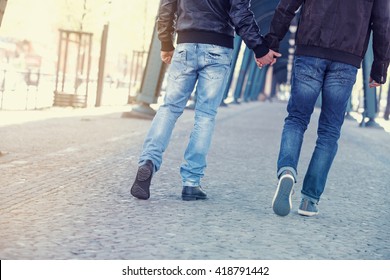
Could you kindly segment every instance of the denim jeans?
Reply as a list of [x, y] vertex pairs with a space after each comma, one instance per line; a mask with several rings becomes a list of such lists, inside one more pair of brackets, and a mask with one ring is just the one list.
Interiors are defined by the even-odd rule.
[[183, 186], [199, 186], [206, 167], [206, 157], [210, 147], [218, 108], [222, 100], [230, 68], [232, 56], [232, 49], [208, 44], [184, 43], [177, 46], [170, 66], [168, 70], [168, 78], [166, 92], [163, 105], [157, 111], [145, 140], [139, 162], [140, 166], [148, 159], [154, 163], [155, 172], [159, 170], [162, 163], [162, 156], [167, 147], [177, 119], [182, 114], [188, 100], [196, 85], [196, 92], [197, 96], [195, 110], [194, 124], [184, 156], [184, 161], [181, 166], [180, 171]]
[[322, 91], [322, 103], [318, 126], [316, 146], [312, 155], [311, 160], [304, 178], [302, 190], [302, 196], [308, 198], [315, 203], [318, 202], [324, 190], [328, 174], [338, 148], [338, 140], [340, 136], [340, 131], [343, 123], [348, 100], [351, 94], [352, 88], [356, 80], [357, 68], [351, 65], [314, 57], [302, 56], [297, 56], [294, 61], [291, 90], [291, 96], [287, 105], [288, 116], [286, 117], [282, 134], [279, 156], [277, 164], [278, 171], [277, 175], [280, 176], [283, 171], [288, 170], [292, 172], [295, 178], [297, 177], [297, 169], [303, 138], [311, 117], [317, 99]]

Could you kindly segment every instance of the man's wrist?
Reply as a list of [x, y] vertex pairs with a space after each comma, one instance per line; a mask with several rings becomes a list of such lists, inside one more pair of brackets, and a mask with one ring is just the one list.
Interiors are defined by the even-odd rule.
[[165, 52], [173, 51], [175, 49], [172, 42], [161, 42], [161, 51], [167, 51]]
[[267, 54], [269, 52], [269, 48], [264, 44], [260, 44], [262, 45], [257, 45], [253, 50], [254, 53], [256, 58], [260, 58]]

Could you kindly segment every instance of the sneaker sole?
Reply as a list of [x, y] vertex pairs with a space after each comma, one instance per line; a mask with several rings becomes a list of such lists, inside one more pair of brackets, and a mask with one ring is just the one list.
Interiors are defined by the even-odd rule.
[[202, 200], [204, 200], [208, 198], [206, 197], [196, 196], [192, 196], [182, 195], [182, 200], [187, 201]]
[[150, 189], [149, 191], [151, 181], [152, 173], [149, 168], [145, 167], [146, 166], [141, 166], [138, 171], [137, 174], [136, 179], [131, 189], [130, 194], [137, 198], [145, 200], [149, 199], [150, 195]]
[[299, 209], [298, 210], [298, 214], [302, 215], [303, 216], [309, 216], [309, 217], [318, 215], [320, 213], [318, 212], [312, 212]]
[[272, 206], [273, 210], [277, 215], [281, 216], [285, 216], [289, 214], [291, 210], [292, 206], [291, 198], [292, 194], [292, 191], [294, 183], [294, 177], [291, 175], [287, 174], [282, 176], [280, 180], [272, 202]]

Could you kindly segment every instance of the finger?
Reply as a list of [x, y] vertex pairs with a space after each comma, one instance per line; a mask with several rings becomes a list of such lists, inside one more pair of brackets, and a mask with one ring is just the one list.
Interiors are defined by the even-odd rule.
[[268, 56], [264, 56], [261, 61], [263, 65], [264, 64], [269, 64], [271, 62], [271, 58]]
[[380, 86], [380, 83], [379, 83], [372, 78], [370, 76], [369, 81], [369, 87], [371, 88]]
[[376, 80], [371, 80], [369, 84], [369, 86], [370, 88], [379, 86], [380, 84], [375, 81]]
[[278, 57], [281, 57], [282, 55], [283, 54], [273, 51], [273, 56], [276, 57], [274, 56]]
[[370, 83], [369, 86], [371, 88], [378, 87], [381, 85], [379, 83], [373, 82], [374, 83]]

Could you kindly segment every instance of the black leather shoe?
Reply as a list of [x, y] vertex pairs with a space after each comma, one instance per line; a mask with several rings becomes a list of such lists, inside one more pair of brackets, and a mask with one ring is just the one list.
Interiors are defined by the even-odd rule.
[[135, 197], [139, 199], [147, 200], [150, 196], [150, 192], [149, 190], [153, 173], [154, 166], [151, 160], [147, 160], [145, 164], [139, 167], [137, 173], [136, 178], [132, 186], [130, 193]]
[[201, 199], [206, 199], [207, 197], [207, 195], [203, 190], [201, 186], [194, 187], [184, 186], [182, 192], [182, 199], [186, 201], [196, 200]]

